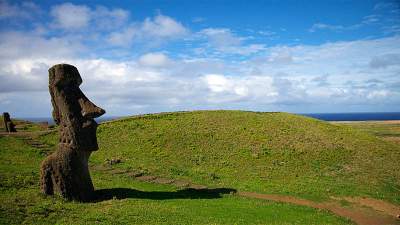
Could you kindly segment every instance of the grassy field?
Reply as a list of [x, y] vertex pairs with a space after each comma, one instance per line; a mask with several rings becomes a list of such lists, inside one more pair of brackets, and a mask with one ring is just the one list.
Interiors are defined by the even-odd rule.
[[20, 138], [10, 137], [0, 137], [0, 220], [0, 224], [351, 224], [345, 219], [334, 216], [324, 211], [318, 211], [310, 208], [259, 200], [253, 200], [231, 195], [224, 191], [206, 192], [182, 190], [170, 185], [153, 184], [137, 181], [123, 174], [112, 174], [92, 169], [92, 176], [97, 192], [107, 193], [110, 197], [91, 203], [66, 202], [58, 197], [45, 197], [39, 193], [38, 184], [39, 165], [44, 156], [40, 151], [25, 144]]
[[[52, 127], [54, 126], [46, 126], [35, 123], [29, 121], [21, 120], [11, 119], [15, 126], [18, 131], [29, 131], [27, 132], [42, 131], [47, 129], [47, 127], [53, 128]], [[3, 116], [0, 116], [0, 132], [5, 130]]]
[[400, 144], [400, 121], [365, 121], [361, 122], [334, 122], [334, 124], [352, 127], [362, 131], [366, 132], [383, 139], [398, 144]]
[[[98, 127], [99, 151], [93, 153], [90, 159], [92, 176], [96, 189], [111, 196], [98, 202], [84, 204], [64, 201], [58, 198], [44, 197], [38, 193], [38, 173], [40, 161], [44, 158], [43, 152], [26, 145], [21, 139], [13, 137], [0, 137], [0, 177], [1, 223], [67, 223], [79, 224], [85, 221], [103, 223], [172, 224], [350, 224], [348, 220], [334, 216], [330, 213], [309, 208], [267, 201], [246, 199], [230, 193], [222, 188], [229, 188], [244, 191], [290, 195], [318, 201], [325, 201], [331, 196], [367, 196], [400, 204], [400, 147], [395, 143], [386, 141], [356, 128], [340, 124], [332, 124], [305, 117], [283, 113], [261, 113], [237, 111], [199, 111], [197, 112], [171, 113], [138, 116], [105, 123]], [[202, 192], [179, 189], [174, 186], [140, 182], [128, 176], [129, 172], [188, 181], [214, 188], [216, 192]], [[57, 139], [57, 132], [40, 136], [40, 141], [54, 147]], [[106, 167], [110, 159], [118, 159], [122, 162], [108, 167], [127, 173], [111, 173], [97, 168]]]

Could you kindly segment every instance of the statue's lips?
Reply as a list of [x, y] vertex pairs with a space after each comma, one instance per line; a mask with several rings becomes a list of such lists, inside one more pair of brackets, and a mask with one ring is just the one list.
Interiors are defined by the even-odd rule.
[[95, 120], [93, 119], [86, 119], [82, 124], [82, 128], [85, 129], [95, 129], [97, 126], [97, 124]]

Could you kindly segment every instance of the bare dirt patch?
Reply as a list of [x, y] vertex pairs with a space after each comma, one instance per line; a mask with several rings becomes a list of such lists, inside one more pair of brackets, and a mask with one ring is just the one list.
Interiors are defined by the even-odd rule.
[[344, 123], [342, 124], [351, 123], [357, 123], [374, 124], [400, 124], [400, 120], [388, 120], [384, 121], [331, 121], [329, 122], [335, 124], [335, 123], [339, 124]]
[[351, 206], [347, 207], [342, 206], [338, 201], [321, 202], [321, 203], [295, 197], [291, 196], [287, 196], [270, 194], [262, 194], [250, 192], [238, 192], [237, 194], [240, 196], [252, 198], [262, 199], [274, 201], [299, 205], [306, 206], [318, 209], [327, 210], [337, 215], [348, 218], [357, 224], [362, 225], [395, 225], [400, 224], [400, 220], [395, 218], [397, 216], [396, 212], [399, 213], [398, 208], [394, 207], [390, 204], [380, 200], [370, 199], [365, 200], [360, 198], [343, 198], [343, 200], [350, 200]]
[[400, 144], [400, 137], [383, 137], [384, 140], [398, 144]]
[[359, 197], [343, 197], [341, 198], [332, 198], [334, 199], [338, 199], [338, 200], [342, 199], [349, 202], [357, 204], [375, 209], [375, 210], [383, 212], [394, 217], [398, 217], [400, 214], [400, 207], [390, 203], [384, 201], [371, 198]]

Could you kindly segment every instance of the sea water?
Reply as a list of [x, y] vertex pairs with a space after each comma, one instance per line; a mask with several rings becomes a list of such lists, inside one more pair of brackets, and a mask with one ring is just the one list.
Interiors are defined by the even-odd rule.
[[[365, 113], [316, 113], [298, 114], [301, 115], [308, 116], [314, 118], [326, 121], [355, 121], [388, 120], [400, 120], [400, 112], [367, 112]], [[50, 125], [54, 124], [54, 120], [51, 118], [39, 118], [16, 118], [19, 119], [35, 122], [46, 122]], [[121, 117], [115, 116], [105, 116], [103, 117], [96, 118], [96, 122], [103, 122], [119, 118]]]
[[367, 113], [321, 113], [301, 114], [302, 115], [307, 116], [322, 120], [329, 121], [367, 121], [394, 120], [400, 120], [400, 112], [369, 112]]

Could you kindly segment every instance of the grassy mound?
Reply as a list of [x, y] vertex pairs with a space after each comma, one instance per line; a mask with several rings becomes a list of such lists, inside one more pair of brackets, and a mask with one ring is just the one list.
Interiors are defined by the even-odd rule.
[[[331, 124], [314, 119], [286, 113], [265, 113], [234, 111], [197, 111], [191, 112], [168, 113], [138, 116], [102, 124], [98, 130], [100, 150], [94, 153], [91, 159], [93, 164], [102, 164], [108, 159], [119, 159], [123, 162], [114, 166], [116, 167], [169, 178], [187, 179], [195, 183], [216, 187], [229, 187], [241, 190], [294, 195], [321, 201], [333, 195], [370, 196], [376, 198], [384, 199], [400, 204], [400, 146], [390, 143], [349, 127]], [[50, 143], [55, 137], [48, 136]]]
[[[260, 200], [243, 198], [239, 196], [222, 194], [220, 195], [191, 192], [178, 189], [171, 185], [154, 184], [138, 181], [124, 174], [113, 174], [91, 168], [92, 179], [97, 190], [109, 194], [109, 198], [97, 202], [89, 203], [67, 202], [58, 197], [47, 197], [40, 194], [38, 184], [40, 163], [45, 157], [39, 149], [26, 144], [21, 138], [0, 136], [0, 224], [153, 224], [274, 224], [278, 225], [297, 224], [326, 224], [343, 225], [352, 223], [346, 219], [335, 216], [327, 212], [306, 207]], [[56, 136], [46, 136], [52, 140]]]

